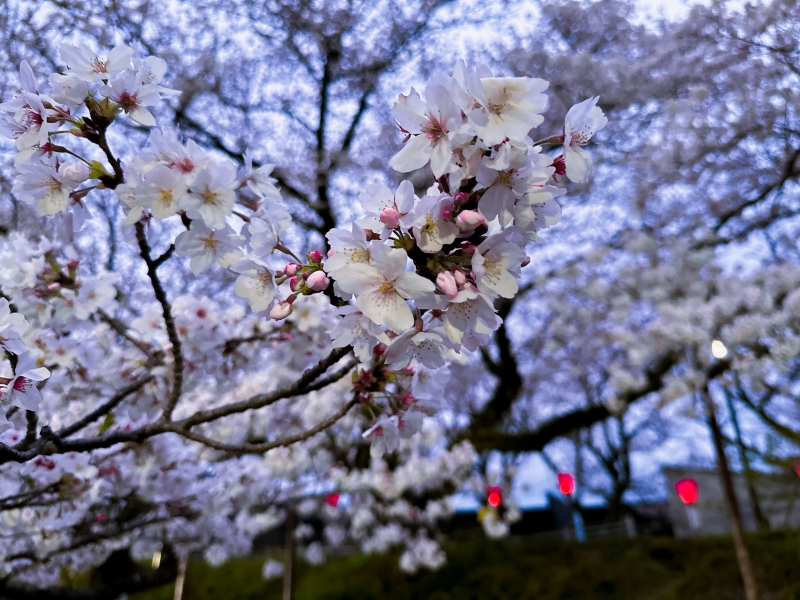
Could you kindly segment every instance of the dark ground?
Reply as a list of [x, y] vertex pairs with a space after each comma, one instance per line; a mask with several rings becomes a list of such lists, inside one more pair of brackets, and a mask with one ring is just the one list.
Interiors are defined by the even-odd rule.
[[[543, 600], [582, 599], [669, 600], [740, 600], [743, 592], [730, 538], [716, 537], [681, 540], [670, 538], [641, 537], [637, 539], [595, 540], [583, 546], [569, 542], [534, 542], [517, 539], [497, 541], [473, 539], [447, 543], [448, 562], [440, 571], [407, 576], [397, 568], [397, 554], [330, 559], [324, 566], [313, 568], [303, 564], [299, 569], [296, 600]], [[262, 558], [250, 558], [232, 561], [218, 568], [211, 568], [200, 562], [190, 563], [184, 600], [280, 600], [281, 581], [266, 582], [261, 578]], [[751, 551], [756, 564], [764, 600], [800, 600], [800, 531], [755, 534], [750, 537]], [[132, 596], [130, 600], [172, 600], [172, 586]]]

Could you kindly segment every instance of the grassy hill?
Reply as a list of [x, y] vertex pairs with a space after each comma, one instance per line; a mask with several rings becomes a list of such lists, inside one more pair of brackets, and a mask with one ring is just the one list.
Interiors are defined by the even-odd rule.
[[[667, 600], [740, 600], [743, 594], [730, 538], [710, 537], [690, 540], [663, 538], [618, 539], [594, 541], [584, 546], [563, 542], [529, 542], [517, 539], [497, 541], [474, 539], [446, 545], [449, 563], [438, 572], [423, 572], [410, 576], [398, 571], [396, 554], [333, 559], [321, 567], [300, 566], [298, 575], [296, 600], [547, 600], [582, 599]], [[263, 559], [247, 558], [232, 561], [218, 568], [210, 568], [200, 562], [189, 564], [184, 600], [280, 600], [281, 581], [264, 582], [260, 575]], [[800, 531], [752, 535], [750, 542], [765, 600], [800, 600]], [[172, 600], [172, 586], [133, 596], [130, 600]]]

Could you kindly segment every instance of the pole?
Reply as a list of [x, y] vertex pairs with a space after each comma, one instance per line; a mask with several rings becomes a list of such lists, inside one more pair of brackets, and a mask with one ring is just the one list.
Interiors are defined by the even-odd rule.
[[283, 582], [283, 600], [294, 600], [294, 580], [293, 573], [295, 558], [295, 545], [294, 534], [296, 526], [296, 514], [293, 506], [287, 504], [285, 527], [286, 532], [285, 537], [285, 552]]
[[706, 387], [702, 394], [705, 404], [708, 422], [712, 435], [717, 458], [717, 463], [725, 501], [731, 525], [731, 531], [738, 563], [743, 581], [746, 600], [759, 600], [759, 596], [753, 563], [748, 548], [739, 508], [737, 501], [732, 477], [725, 452], [723, 437], [716, 416], [716, 412], [713, 400]]

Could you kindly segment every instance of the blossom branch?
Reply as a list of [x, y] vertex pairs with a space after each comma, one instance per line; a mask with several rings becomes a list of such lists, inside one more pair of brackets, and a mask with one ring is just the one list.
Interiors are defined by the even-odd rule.
[[79, 431], [88, 425], [111, 411], [130, 395], [142, 389], [148, 383], [154, 379], [154, 375], [147, 375], [116, 393], [113, 397], [88, 414], [84, 417], [72, 424], [58, 431], [55, 435], [59, 438], [65, 438]]
[[229, 444], [217, 441], [195, 432], [179, 430], [180, 435], [215, 449], [238, 454], [260, 454], [279, 447], [288, 446], [312, 437], [330, 427], [347, 414], [352, 407], [358, 404], [358, 398], [353, 398], [332, 415], [306, 431], [271, 442], [256, 444]]
[[144, 225], [136, 222], [136, 236], [140, 251], [140, 256], [146, 263], [148, 275], [157, 300], [161, 307], [168, 337], [172, 347], [171, 351], [173, 356], [173, 385], [172, 392], [164, 408], [163, 415], [163, 420], [169, 420], [181, 396], [183, 383], [184, 359], [180, 341], [172, 314], [172, 309], [157, 273], [158, 265], [151, 257], [149, 244], [147, 240]]

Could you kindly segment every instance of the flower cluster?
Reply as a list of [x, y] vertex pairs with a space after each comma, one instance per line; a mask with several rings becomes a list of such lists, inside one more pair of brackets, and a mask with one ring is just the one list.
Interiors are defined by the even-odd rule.
[[[535, 145], [529, 136], [530, 130], [544, 121], [547, 82], [536, 78], [497, 78], [484, 66], [470, 72], [461, 61], [452, 76], [437, 73], [427, 85], [423, 98], [414, 90], [400, 98], [392, 111], [399, 127], [406, 135], [405, 146], [389, 163], [402, 173], [429, 166], [436, 182], [419, 198], [409, 180], [401, 183], [394, 192], [384, 184], [367, 185], [359, 198], [367, 215], [347, 228], [335, 228], [327, 234], [331, 249], [324, 264], [338, 298], [355, 303], [342, 309], [343, 322], [332, 333], [335, 345], [353, 344], [363, 361], [374, 350], [395, 370], [417, 363], [433, 369], [443, 366], [449, 353], [479, 348], [500, 323], [493, 305], [494, 298], [513, 298], [518, 290], [522, 267], [528, 262], [524, 246], [560, 219], [560, 207], [555, 199], [566, 191], [555, 182], [559, 164], [567, 160], [569, 177], [582, 181], [590, 168], [590, 159], [581, 147], [606, 122], [593, 97], [569, 112], [564, 135]], [[392, 448], [405, 421], [402, 411], [382, 416], [370, 432], [381, 448]], [[542, 151], [545, 143], [565, 142], [565, 156], [551, 157]]]
[[[98, 563], [114, 549], [132, 544], [144, 553], [169, 540], [189, 551], [202, 549], [210, 562], [245, 551], [256, 531], [281, 519], [277, 508], [310, 493], [296, 482], [313, 480], [351, 497], [345, 537], [369, 550], [404, 543], [403, 569], [442, 565], [443, 555], [430, 535], [438, 518], [449, 511], [442, 498], [467, 477], [476, 456], [467, 442], [448, 449], [437, 445], [443, 434], [431, 418], [446, 390], [450, 361], [485, 344], [500, 322], [493, 303], [517, 294], [528, 243], [559, 219], [563, 185], [557, 180], [566, 159], [567, 174], [590, 170], [589, 156], [580, 148], [604, 122], [593, 98], [571, 113], [563, 133], [534, 144], [528, 132], [543, 122], [546, 81], [496, 77], [484, 67], [433, 76], [422, 98], [414, 91], [399, 98], [393, 113], [407, 140], [390, 164], [401, 173], [430, 166], [434, 184], [422, 192], [406, 179], [394, 191], [384, 184], [364, 185], [360, 198], [364, 218], [326, 232], [329, 248], [293, 250], [293, 222], [267, 165], [255, 165], [247, 153], [241, 166], [156, 123], [157, 105], [177, 93], [163, 86], [167, 63], [120, 45], [106, 54], [64, 43], [60, 56], [66, 68], [41, 84], [25, 61], [20, 68], [20, 90], [0, 107], [0, 124], [16, 145], [14, 193], [44, 216], [61, 220], [50, 239], [13, 232], [0, 242], [0, 442], [9, 456], [23, 457], [0, 473], [0, 498], [35, 499], [36, 507], [2, 509], [16, 536], [0, 547], [0, 556], [33, 556], [68, 569]], [[124, 265], [117, 271], [85, 256], [98, 234], [89, 229], [95, 197], [119, 209]], [[134, 127], [150, 128], [148, 142], [117, 156], [112, 125], [129, 119]], [[409, 505], [406, 494], [435, 489], [435, 497], [423, 511]], [[197, 286], [175, 256], [184, 257], [193, 276], [210, 275], [205, 287]], [[7, 561], [3, 573], [16, 575], [28, 567], [16, 559]], [[157, 272], [169, 269], [188, 281], [168, 280]], [[402, 466], [381, 458], [385, 454], [405, 457]], [[44, 571], [33, 569], [25, 576], [34, 582]], [[71, 545], [86, 548], [79, 553], [60, 552]], [[138, 532], [127, 538], [111, 534], [119, 530]], [[302, 403], [278, 401], [303, 394]], [[280, 449], [303, 441], [295, 453]], [[87, 531], [99, 542], [82, 544]], [[231, 291], [216, 286], [228, 278]], [[360, 466], [362, 448], [370, 464]]]

